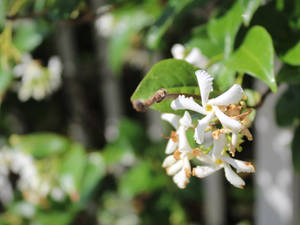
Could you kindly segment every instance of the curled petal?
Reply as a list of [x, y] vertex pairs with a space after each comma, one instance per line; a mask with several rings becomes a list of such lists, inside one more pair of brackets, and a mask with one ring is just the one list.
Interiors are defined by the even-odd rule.
[[237, 142], [238, 138], [238, 134], [234, 132], [232, 134], [232, 146], [235, 147], [236, 147]]
[[209, 123], [214, 117], [214, 113], [212, 112], [200, 120], [198, 120], [198, 124], [195, 130], [194, 137], [195, 141], [199, 144], [202, 144], [204, 141], [204, 136], [205, 130], [207, 127]]
[[218, 139], [214, 139], [214, 144], [213, 148], [211, 152], [212, 155], [214, 160], [215, 160], [219, 159], [224, 148], [226, 143], [226, 139], [224, 134], [220, 134]]
[[238, 133], [242, 128], [242, 124], [236, 120], [224, 114], [218, 107], [214, 106], [213, 109], [217, 117], [225, 128], [230, 128], [234, 133]]
[[228, 163], [235, 168], [236, 168], [237, 172], [237, 173], [242, 172], [252, 173], [255, 172], [255, 168], [252, 163], [239, 160], [231, 158], [227, 156], [222, 156], [222, 159]]
[[222, 167], [206, 166], [198, 166], [193, 169], [193, 176], [200, 177], [198, 178], [203, 178], [208, 176], [220, 169]]
[[186, 128], [193, 127], [192, 120], [190, 115], [186, 110], [184, 114], [184, 115], [179, 121], [180, 125], [184, 126]]
[[234, 186], [240, 188], [244, 188], [245, 184], [245, 183], [241, 177], [237, 175], [227, 163], [224, 163], [224, 167], [225, 175], [226, 179]]
[[215, 105], [224, 105], [237, 104], [241, 99], [243, 94], [243, 90], [240, 85], [236, 84], [233, 85], [233, 86], [221, 95], [213, 99], [210, 99], [208, 102], [208, 104]]
[[167, 170], [167, 174], [171, 176], [175, 174], [181, 169], [182, 169], [183, 165], [183, 161], [181, 160], [178, 161], [174, 164], [166, 169]]
[[191, 148], [187, 138], [185, 128], [182, 126], [180, 126], [178, 131], [179, 139], [179, 151], [182, 152], [191, 152], [192, 150], [192, 148]]
[[178, 129], [178, 124], [180, 117], [180, 116], [170, 113], [164, 113], [161, 115], [161, 119], [166, 121], [170, 123], [175, 129]]
[[176, 164], [176, 160], [173, 155], [169, 155], [171, 156], [167, 156], [163, 162], [162, 167], [165, 168], [172, 166], [175, 162]]
[[178, 147], [178, 143], [175, 142], [171, 139], [170, 138], [167, 144], [165, 152], [166, 154], [170, 154], [174, 152], [177, 148]]
[[183, 95], [181, 95], [176, 99], [171, 102], [171, 108], [174, 110], [180, 110], [182, 109], [194, 111], [200, 113], [204, 115], [206, 115], [206, 111], [197, 103], [196, 103], [192, 97], [186, 97]]
[[209, 75], [206, 71], [202, 70], [199, 70], [195, 72], [198, 82], [199, 87], [200, 89], [202, 104], [205, 108], [205, 106], [207, 103], [209, 97], [209, 93], [213, 90], [213, 77]]
[[190, 53], [186, 56], [185, 60], [190, 63], [201, 68], [206, 67], [207, 63], [208, 63], [208, 59], [204, 56], [198, 48], [193, 48]]
[[189, 178], [186, 175], [185, 171], [183, 169], [181, 170], [176, 174], [174, 175], [173, 180], [177, 185], [179, 188], [184, 189], [189, 182]]
[[177, 44], [179, 43], [175, 44], [174, 44], [171, 49], [172, 56], [176, 59], [184, 59], [185, 51], [185, 47], [181, 44]]

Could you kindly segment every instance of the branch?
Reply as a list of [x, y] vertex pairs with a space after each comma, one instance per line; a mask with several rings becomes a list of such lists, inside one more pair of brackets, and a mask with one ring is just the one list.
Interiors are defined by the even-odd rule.
[[159, 89], [150, 99], [144, 101], [138, 100], [136, 100], [132, 101], [133, 108], [137, 111], [140, 112], [144, 112], [152, 105], [160, 102], [167, 99], [177, 98], [179, 95], [183, 95], [187, 97], [192, 97], [196, 99], [201, 99], [201, 96], [199, 95], [184, 93], [167, 93], [166, 89], [162, 88], [163, 89]]

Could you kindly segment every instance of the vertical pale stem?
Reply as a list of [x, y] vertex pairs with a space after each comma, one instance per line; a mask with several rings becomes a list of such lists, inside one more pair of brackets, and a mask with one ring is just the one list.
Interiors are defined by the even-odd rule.
[[293, 187], [293, 172], [290, 145], [292, 137], [292, 130], [280, 128], [276, 125], [274, 114], [275, 114], [275, 106], [278, 98], [282, 93], [286, 87], [281, 86], [276, 94], [273, 94], [267, 97], [262, 107], [257, 112], [257, 117], [255, 123], [255, 134], [256, 174], [255, 178], [256, 184], [255, 223], [255, 224], [260, 225], [270, 224], [275, 225], [291, 225], [293, 218], [293, 195], [292, 191]]
[[220, 172], [215, 173], [204, 179], [203, 178], [204, 187], [204, 191], [203, 196], [204, 194], [205, 224], [208, 225], [221, 225], [225, 224], [225, 189], [223, 179], [224, 176], [223, 171], [218, 171]]
[[[109, 53], [107, 49], [108, 41], [104, 38], [99, 35], [97, 31], [96, 25], [94, 22], [94, 37], [96, 48], [96, 58], [97, 72], [100, 78], [99, 88], [101, 99], [101, 105], [103, 106], [105, 117], [105, 129], [104, 134], [107, 141], [112, 141], [118, 135], [118, 131], [119, 121], [122, 114], [121, 90], [121, 86], [120, 81], [113, 73], [108, 63], [108, 57]], [[92, 0], [91, 3], [92, 6], [95, 11], [104, 4], [105, 0]]]

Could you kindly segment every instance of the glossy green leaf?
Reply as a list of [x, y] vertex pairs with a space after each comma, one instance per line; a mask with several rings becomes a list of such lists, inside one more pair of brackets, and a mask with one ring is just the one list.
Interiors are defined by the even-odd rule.
[[277, 123], [281, 126], [288, 126], [293, 124], [297, 118], [300, 118], [300, 91], [298, 86], [289, 86], [289, 87], [280, 97], [276, 105], [276, 119]]
[[43, 39], [43, 35], [39, 29], [38, 30], [38, 25], [34, 22], [32, 22], [26, 21], [17, 27], [14, 37], [13, 41], [15, 46], [21, 51], [26, 52], [34, 50], [38, 45], [40, 45]]
[[287, 51], [287, 52], [282, 58], [283, 61], [288, 64], [295, 66], [299, 66], [300, 64], [300, 42], [298, 42], [294, 47]]
[[[80, 188], [81, 188], [83, 176], [87, 160], [85, 150], [81, 145], [77, 144], [73, 144], [70, 148], [64, 155], [62, 159], [62, 162], [59, 173], [60, 175], [60, 180], [61, 184], [71, 195], [79, 193]], [[76, 199], [76, 197], [73, 198]]]
[[251, 20], [253, 15], [257, 9], [258, 9], [261, 4], [261, 0], [241, 0], [242, 5], [243, 9], [243, 12], [242, 17], [245, 25], [248, 26]]
[[285, 82], [291, 84], [300, 84], [300, 67], [296, 67], [292, 66], [284, 65], [280, 70], [276, 77], [278, 82]]
[[[195, 72], [198, 68], [182, 60], [171, 59], [167, 59], [155, 64], [141, 82], [133, 94], [130, 100], [140, 100], [144, 101], [152, 97], [159, 89], [164, 88], [166, 89], [168, 93], [184, 93], [199, 94], [198, 84], [196, 79]], [[162, 112], [170, 112], [179, 113], [171, 109], [170, 104], [170, 100], [165, 100], [157, 104], [152, 105], [151, 108]]]
[[55, 134], [49, 133], [35, 133], [37, 134], [21, 135], [12, 135], [9, 140], [10, 140], [10, 143], [13, 147], [20, 148], [24, 151], [28, 152], [34, 156], [39, 158], [61, 153], [65, 152], [70, 146], [70, 142], [65, 138], [61, 136]]
[[236, 1], [232, 8], [231, 9], [227, 11], [225, 15], [219, 18], [213, 18], [209, 21], [207, 29], [208, 29], [208, 35], [213, 42], [223, 49], [224, 54], [225, 58], [229, 57], [234, 46], [235, 37], [241, 25], [242, 21], [243, 7], [240, 1]]
[[246, 36], [244, 41], [236, 52], [232, 55], [227, 63], [227, 67], [237, 71], [246, 73], [255, 77], [265, 82], [271, 89], [274, 93], [277, 89], [274, 73], [274, 50], [272, 40], [269, 34], [264, 28], [259, 26], [255, 26], [248, 32]]
[[295, 131], [292, 143], [292, 159], [294, 168], [299, 174], [300, 172], [300, 126], [298, 126]]
[[84, 171], [83, 179], [82, 180], [82, 184], [80, 192], [80, 203], [83, 204], [87, 201], [93, 191], [101, 179], [105, 174], [106, 170], [106, 168], [104, 160], [99, 152], [92, 152], [94, 153], [89, 153], [87, 157], [86, 167]]
[[44, 211], [37, 213], [36, 217], [35, 215], [35, 222], [36, 220], [37, 224], [50, 225], [56, 224], [63, 225], [68, 225], [72, 221], [73, 215], [73, 214], [67, 211], [49, 210], [48, 211]]

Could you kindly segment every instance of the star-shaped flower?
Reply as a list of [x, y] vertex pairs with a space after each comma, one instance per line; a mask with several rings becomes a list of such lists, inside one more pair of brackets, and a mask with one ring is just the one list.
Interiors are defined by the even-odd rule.
[[198, 166], [194, 168], [192, 172], [193, 176], [196, 176], [200, 178], [203, 178], [210, 175], [216, 171], [220, 169], [224, 168], [225, 176], [228, 181], [234, 186], [240, 188], [244, 188], [245, 184], [244, 180], [238, 175], [234, 171], [231, 166], [236, 169], [237, 173], [241, 172], [245, 172], [250, 173], [255, 172], [255, 168], [251, 163], [231, 158], [224, 151], [226, 144], [226, 138], [224, 134], [220, 134], [218, 140], [214, 139], [213, 145], [213, 149], [207, 154], [201, 153], [196, 158], [207, 165], [202, 166]]

